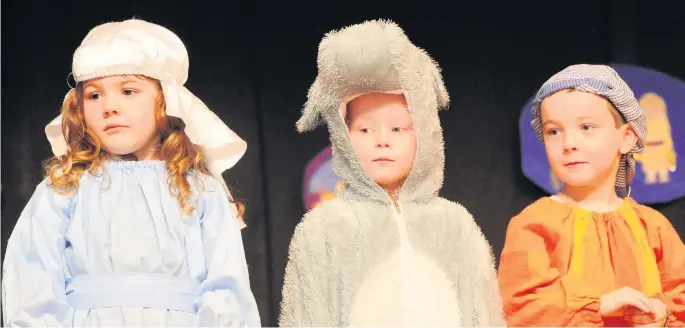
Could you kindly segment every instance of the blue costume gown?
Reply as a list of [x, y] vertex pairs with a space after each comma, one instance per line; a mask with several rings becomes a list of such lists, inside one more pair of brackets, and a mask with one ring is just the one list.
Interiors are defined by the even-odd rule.
[[177, 199], [169, 190], [166, 167], [163, 161], [111, 161], [106, 163], [104, 173], [94, 176], [87, 173], [82, 176], [78, 193], [70, 196], [59, 195], [44, 181], [39, 185], [20, 217], [9, 239], [3, 267], [3, 303], [6, 326], [260, 326], [260, 320], [255, 300], [250, 288], [243, 245], [235, 208], [230, 202], [221, 182], [209, 176], [189, 177], [191, 185], [199, 183], [204, 187], [193, 198], [196, 210], [188, 215], [183, 215]]

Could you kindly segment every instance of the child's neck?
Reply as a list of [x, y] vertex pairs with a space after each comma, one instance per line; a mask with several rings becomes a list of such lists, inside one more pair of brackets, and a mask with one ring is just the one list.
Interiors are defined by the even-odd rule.
[[623, 201], [622, 199], [618, 197], [615, 191], [613, 183], [607, 186], [603, 186], [599, 187], [595, 186], [582, 186], [578, 187], [570, 186], [565, 186], [556, 196], [556, 198], [565, 203], [574, 204], [583, 209], [594, 212], [608, 212], [613, 211], [619, 208]]

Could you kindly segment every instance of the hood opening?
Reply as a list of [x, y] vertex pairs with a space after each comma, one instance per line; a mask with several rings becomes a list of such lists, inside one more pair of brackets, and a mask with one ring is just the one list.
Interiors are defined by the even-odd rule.
[[[414, 113], [410, 104], [408, 92], [401, 90], [390, 90], [388, 91], [372, 91], [351, 95], [342, 99], [339, 106], [338, 114], [346, 129], [347, 139], [354, 154], [354, 156], [362, 170], [362, 174], [380, 188], [386, 192], [397, 208], [398, 205], [399, 196], [406, 183], [411, 177], [417, 162], [418, 151], [420, 143], [419, 140], [420, 134], [416, 130]], [[359, 155], [355, 149], [350, 132], [350, 123], [348, 119], [349, 103], [362, 96], [375, 93], [380, 93], [397, 95], [401, 95], [404, 97], [408, 111], [411, 117], [412, 123], [411, 125], [413, 130], [415, 130], [416, 140], [415, 150], [411, 166], [407, 175], [401, 182], [399, 186], [392, 191], [387, 190], [374, 180], [365, 169]]]

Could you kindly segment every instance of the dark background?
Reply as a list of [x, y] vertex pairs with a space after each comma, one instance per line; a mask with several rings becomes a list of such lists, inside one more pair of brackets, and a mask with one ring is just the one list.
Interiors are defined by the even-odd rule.
[[[178, 34], [187, 46], [191, 60], [188, 87], [249, 143], [246, 155], [226, 176], [236, 198], [246, 201], [248, 227], [243, 232], [252, 285], [264, 325], [276, 326], [288, 244], [293, 230], [302, 215], [301, 182], [306, 162], [329, 143], [325, 127], [304, 135], [297, 135], [294, 126], [316, 74], [317, 45], [326, 31], [375, 18], [391, 18], [403, 28], [414, 43], [428, 51], [440, 64], [452, 102], [449, 110], [441, 114], [446, 146], [446, 179], [441, 195], [464, 204], [473, 214], [499, 256], [509, 218], [544, 194], [521, 174], [517, 123], [521, 108], [547, 77], [573, 63], [626, 63], [648, 67], [685, 80], [685, 2], [673, 0], [485, 1], [421, 1], [388, 3], [325, 1], [310, 3], [268, 0], [131, 2], [125, 1], [11, 1], [2, 2], [2, 239], [3, 249], [19, 214], [41, 179], [41, 162], [52, 154], [43, 127], [56, 116], [68, 88], [66, 82], [73, 52], [90, 29], [101, 23], [136, 17], [165, 26]], [[681, 236], [685, 235], [685, 199], [654, 207], [669, 217]]]

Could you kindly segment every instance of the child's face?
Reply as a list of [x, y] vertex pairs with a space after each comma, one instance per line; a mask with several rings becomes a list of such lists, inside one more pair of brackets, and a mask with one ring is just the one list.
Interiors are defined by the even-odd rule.
[[543, 124], [544, 145], [553, 173], [568, 186], [579, 187], [605, 185], [613, 187], [621, 154], [626, 153], [633, 147], [637, 140], [636, 136], [628, 124], [624, 124], [618, 128], [609, 108], [610, 103], [604, 98], [594, 94], [578, 91], [563, 90], [546, 98], [541, 105], [541, 117]]
[[353, 148], [365, 172], [384, 189], [390, 192], [395, 191], [402, 183], [412, 169], [417, 145], [417, 141], [411, 116], [404, 96], [400, 95], [380, 93], [371, 93], [356, 98], [349, 103], [346, 116]]
[[160, 91], [154, 81], [133, 76], [111, 76], [84, 82], [84, 96], [83, 103], [85, 120], [88, 127], [98, 138], [103, 149], [114, 155], [121, 155], [134, 154], [139, 160], [147, 158], [151, 151], [159, 142], [159, 136], [155, 113], [156, 100]]

